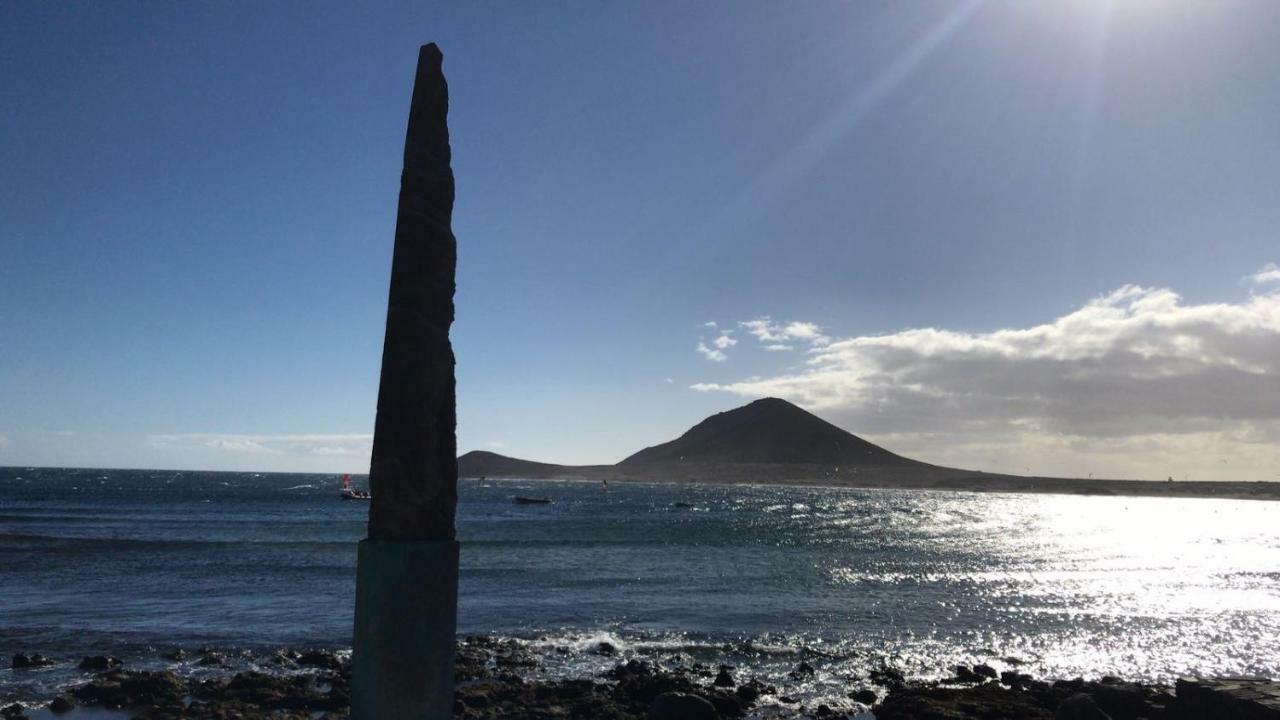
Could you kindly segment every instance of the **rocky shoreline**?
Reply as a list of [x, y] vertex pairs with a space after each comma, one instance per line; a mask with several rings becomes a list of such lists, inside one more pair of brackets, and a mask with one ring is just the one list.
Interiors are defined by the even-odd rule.
[[[805, 704], [797, 691], [816, 671], [801, 660], [783, 682], [770, 683], [726, 665], [713, 667], [676, 656], [661, 664], [632, 658], [595, 677], [551, 680], [532, 677], [538, 661], [522, 644], [510, 640], [476, 637], [459, 641], [456, 669], [455, 717], [465, 720], [545, 719], [660, 720], [718, 720], [732, 718], [781, 718], [911, 720], [1138, 720], [1212, 718], [1262, 720], [1280, 717], [1280, 686], [1272, 681], [1180, 679], [1175, 687], [1128, 682], [1115, 678], [1046, 681], [1012, 670], [999, 671], [987, 664], [955, 667], [945, 681], [913, 681], [887, 665], [862, 677], [848, 677], [845, 697]], [[350, 665], [346, 655], [322, 650], [300, 652], [280, 650], [259, 659], [273, 671], [248, 670], [221, 677], [182, 676], [170, 670], [132, 670], [112, 656], [85, 657], [77, 666], [89, 678], [51, 699], [18, 704], [7, 698], [0, 706], [3, 720], [69, 715], [84, 707], [123, 711], [119, 716], [150, 720], [276, 719], [283, 720], [345, 719], [350, 699]], [[180, 649], [166, 656], [202, 667], [225, 667], [226, 658], [207, 648], [188, 656]], [[46, 657], [19, 653], [11, 663], [14, 672], [32, 672], [55, 663]]]

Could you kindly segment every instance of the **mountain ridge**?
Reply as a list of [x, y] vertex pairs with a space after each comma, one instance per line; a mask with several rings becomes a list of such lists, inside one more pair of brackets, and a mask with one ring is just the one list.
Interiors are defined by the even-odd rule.
[[1280, 500], [1280, 483], [1264, 482], [1215, 483], [1016, 476], [938, 466], [900, 456], [841, 429], [788, 402], [774, 398], [766, 398], [705, 418], [676, 439], [643, 449], [612, 465], [574, 466], [524, 460], [486, 451], [471, 451], [458, 458], [459, 476], [472, 478], [571, 479], [600, 481], [736, 484], [763, 484], [990, 492], [1020, 492], [1098, 495], [1163, 496]]
[[856, 436], [785, 400], [770, 397], [757, 400], [740, 407], [712, 415], [695, 425], [676, 439], [640, 450], [621, 461], [621, 465], [645, 463], [741, 463], [900, 466], [919, 464]]

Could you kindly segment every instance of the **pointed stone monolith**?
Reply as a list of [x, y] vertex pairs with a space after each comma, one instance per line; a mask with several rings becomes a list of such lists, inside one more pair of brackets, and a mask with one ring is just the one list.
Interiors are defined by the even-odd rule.
[[447, 123], [448, 95], [440, 50], [433, 43], [420, 49], [406, 137], [369, 483], [372, 496], [367, 539], [360, 543], [358, 557], [351, 714], [352, 720], [449, 718], [452, 714], [454, 644], [458, 561], [454, 524], [457, 479], [454, 357], [448, 333], [454, 318], [456, 242], [451, 230], [454, 185]]

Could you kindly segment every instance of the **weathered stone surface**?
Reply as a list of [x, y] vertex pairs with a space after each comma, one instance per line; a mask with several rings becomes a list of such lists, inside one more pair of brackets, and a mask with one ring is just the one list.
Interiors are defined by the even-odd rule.
[[904, 688], [892, 691], [875, 710], [876, 720], [919, 720], [923, 718], [934, 720], [1050, 720], [1054, 714], [1029, 694], [1014, 690], [1007, 690], [994, 682], [962, 689], [936, 687]]
[[1099, 708], [1092, 697], [1082, 692], [1069, 697], [1060, 704], [1055, 713], [1054, 720], [1112, 720], [1112, 718]]
[[72, 689], [71, 694], [84, 703], [111, 708], [130, 708], [163, 706], [181, 703], [185, 693], [185, 686], [173, 673], [167, 672], [126, 671], [114, 670], [101, 675], [91, 682]]
[[122, 661], [112, 656], [87, 656], [81, 661], [78, 666], [80, 670], [91, 671], [103, 671], [120, 666]]
[[695, 695], [678, 692], [666, 692], [655, 698], [649, 710], [648, 715], [649, 720], [714, 720], [718, 717], [715, 707], [708, 701]]
[[1177, 681], [1176, 688], [1176, 701], [1171, 710], [1171, 716], [1181, 720], [1195, 718], [1214, 718], [1218, 720], [1280, 720], [1280, 682], [1247, 679], [1216, 679], [1184, 678]]
[[11, 669], [27, 669], [48, 666], [54, 664], [53, 661], [37, 653], [33, 653], [29, 655], [24, 653], [16, 653], [12, 656], [11, 663]]
[[451, 229], [454, 188], [447, 121], [448, 89], [442, 70], [443, 55], [433, 43], [420, 50], [405, 145], [370, 475], [371, 503], [368, 536], [371, 540], [453, 540], [457, 475], [454, 355], [448, 333], [454, 318], [456, 241]]

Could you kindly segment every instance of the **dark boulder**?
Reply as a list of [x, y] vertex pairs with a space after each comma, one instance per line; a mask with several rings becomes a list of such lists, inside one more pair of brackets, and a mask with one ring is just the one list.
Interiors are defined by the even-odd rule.
[[868, 689], [862, 689], [850, 693], [849, 697], [854, 700], [865, 705], [873, 705], [879, 699], [875, 691]]
[[22, 653], [16, 653], [12, 656], [11, 669], [27, 669], [48, 666], [54, 664], [53, 661], [37, 653], [33, 653], [29, 655]]
[[1198, 678], [1182, 678], [1176, 682], [1176, 699], [1170, 708], [1170, 717], [1180, 720], [1194, 720], [1200, 718], [1212, 718], [1216, 720], [1280, 720], [1280, 682], [1237, 678], [1210, 679]]
[[996, 683], [984, 683], [974, 687], [960, 688], [909, 686], [894, 690], [875, 709], [876, 720], [1052, 720], [1053, 714], [1027, 693], [1007, 689]]
[[25, 708], [21, 705], [16, 703], [0, 708], [0, 716], [8, 720], [25, 720], [29, 717], [25, 713]]
[[1115, 720], [1136, 720], [1150, 716], [1152, 709], [1148, 703], [1147, 694], [1141, 686], [1116, 681], [1111, 683], [1105, 683], [1095, 689], [1091, 694], [1093, 700], [1101, 710]]
[[715, 707], [705, 699], [696, 695], [679, 692], [668, 692], [660, 695], [655, 698], [648, 709], [648, 720], [717, 720], [717, 712]]
[[1082, 693], [1077, 693], [1064, 700], [1058, 707], [1054, 716], [1054, 720], [1113, 720], [1110, 716], [1100, 708], [1089, 695]]
[[1030, 686], [1034, 679], [1031, 675], [1014, 671], [1004, 671], [1000, 673], [1000, 681], [1005, 684], [1013, 688], [1022, 689]]
[[78, 666], [80, 670], [95, 672], [105, 671], [122, 665], [122, 661], [112, 656], [103, 656], [89, 656], [82, 659]]
[[715, 687], [730, 688], [734, 687], [736, 683], [730, 672], [731, 667], [723, 665], [719, 667], [719, 670], [713, 683]]
[[159, 672], [114, 670], [100, 675], [89, 683], [72, 688], [71, 694], [84, 703], [113, 709], [135, 707], [166, 706], [181, 703], [187, 691], [184, 685], [172, 672]]
[[797, 680], [814, 676], [816, 671], [807, 661], [802, 661], [797, 665], [796, 669], [788, 673], [788, 677], [794, 680]]
[[323, 650], [310, 650], [301, 653], [296, 659], [296, 663], [300, 666], [332, 670], [337, 670], [342, 668], [343, 664], [336, 654], [332, 652]]
[[998, 677], [998, 673], [992, 666], [985, 664], [975, 664], [972, 669], [975, 674], [985, 678], [994, 679]]
[[240, 704], [262, 708], [266, 710], [314, 710], [331, 709], [332, 698], [321, 692], [315, 685], [314, 678], [308, 675], [279, 676], [256, 672], [241, 672], [226, 681], [207, 681], [194, 688], [192, 694], [199, 699], [226, 704]]
[[743, 701], [747, 703], [754, 703], [757, 699], [763, 695], [775, 695], [777, 691], [775, 687], [768, 685], [758, 679], [754, 678], [736, 689], [735, 695]]
[[905, 679], [902, 673], [895, 669], [887, 667], [883, 667], [870, 671], [869, 678], [872, 682], [891, 690], [905, 686]]
[[69, 700], [60, 696], [53, 699], [49, 704], [49, 710], [55, 714], [60, 715], [71, 711], [75, 707]]

